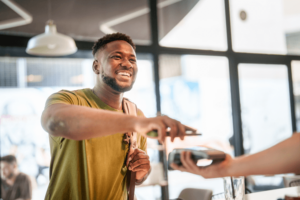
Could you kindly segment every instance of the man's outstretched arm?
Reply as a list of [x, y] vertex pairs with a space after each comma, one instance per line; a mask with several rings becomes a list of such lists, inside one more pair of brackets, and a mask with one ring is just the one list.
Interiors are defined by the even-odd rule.
[[181, 123], [166, 116], [151, 118], [137, 117], [116, 112], [80, 106], [57, 103], [49, 106], [43, 112], [41, 121], [43, 127], [49, 134], [75, 140], [81, 140], [104, 136], [105, 136], [117, 133], [132, 132], [138, 132], [145, 136], [148, 131], [157, 130], [159, 135], [157, 139], [163, 142], [166, 135], [166, 128], [171, 127], [171, 138], [180, 137], [182, 140], [185, 134], [185, 129]]
[[183, 152], [181, 156], [181, 161], [183, 164], [183, 166], [178, 166], [173, 163], [172, 168], [179, 170], [188, 172], [200, 175], [206, 178], [211, 178], [231, 176], [238, 176], [259, 175], [270, 174], [293, 173], [300, 173], [300, 133], [296, 133], [291, 137], [266, 150], [247, 156], [243, 156], [232, 159], [228, 154], [225, 160], [221, 162], [213, 164], [209, 166], [205, 167], [199, 167], [191, 160], [190, 156], [191, 156], [190, 152]]

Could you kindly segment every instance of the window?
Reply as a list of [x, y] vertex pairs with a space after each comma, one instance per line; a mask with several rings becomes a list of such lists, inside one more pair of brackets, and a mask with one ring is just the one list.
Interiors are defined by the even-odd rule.
[[300, 129], [300, 61], [292, 61], [292, 74], [293, 82], [294, 96], [295, 106], [296, 118], [297, 130], [299, 133]]
[[283, 140], [291, 136], [292, 132], [289, 95], [287, 68], [285, 65], [274, 65], [252, 64], [238, 64], [239, 74], [240, 92], [242, 121], [245, 154], [250, 154], [258, 152], [270, 147]]
[[[222, 150], [232, 154], [233, 148], [229, 141], [233, 134], [232, 125], [232, 119], [230, 93], [229, 77], [228, 60], [224, 57], [203, 56], [183, 55], [162, 55], [160, 58], [160, 79], [161, 107], [162, 113], [178, 120], [182, 123], [196, 128], [204, 136], [198, 136], [186, 137], [184, 141], [177, 139], [172, 144], [169, 140], [166, 144], [167, 148], [167, 154], [175, 148], [184, 148], [194, 146], [206, 146]], [[185, 188], [190, 187], [194, 187], [210, 189], [217, 193], [222, 191], [222, 179], [208, 179], [206, 180], [199, 176], [186, 173], [182, 173], [178, 171], [169, 171], [169, 197], [174, 198], [178, 197], [180, 191]]]
[[172, 1], [163, 1], [158, 4], [159, 34], [161, 46], [187, 48], [199, 49], [216, 50], [223, 51], [227, 50], [224, 4], [224, 0], [187, 0], [183, 1], [179, 0], [174, 0]]
[[18, 83], [17, 66], [17, 59], [13, 58], [5, 57], [0, 57], [0, 87], [17, 87]]
[[300, 27], [299, 23], [300, 15], [300, 3], [296, 0], [266, 0], [262, 1], [258, 0], [231, 0], [230, 3], [230, 13], [232, 33], [233, 50], [237, 52], [265, 53], [272, 54], [300, 54]]

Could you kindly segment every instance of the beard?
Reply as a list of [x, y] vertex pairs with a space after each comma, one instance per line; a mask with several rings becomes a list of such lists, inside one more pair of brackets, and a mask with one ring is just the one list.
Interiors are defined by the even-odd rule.
[[8, 176], [4, 177], [7, 179], [11, 179], [14, 175], [14, 173], [12, 171]]
[[102, 71], [101, 76], [102, 79], [105, 84], [106, 84], [114, 90], [118, 92], [123, 93], [128, 91], [131, 90], [134, 83], [134, 81], [132, 81], [131, 85], [127, 87], [123, 87], [118, 84], [115, 78], [110, 77], [105, 74], [104, 71]]

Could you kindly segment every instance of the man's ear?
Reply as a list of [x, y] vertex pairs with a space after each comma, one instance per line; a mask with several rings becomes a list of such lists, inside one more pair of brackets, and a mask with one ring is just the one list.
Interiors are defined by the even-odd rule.
[[93, 63], [93, 67], [92, 65], [94, 73], [96, 74], [100, 74], [100, 64], [98, 60], [94, 60]]
[[16, 162], [13, 162], [13, 167], [14, 169], [18, 168], [18, 166]]

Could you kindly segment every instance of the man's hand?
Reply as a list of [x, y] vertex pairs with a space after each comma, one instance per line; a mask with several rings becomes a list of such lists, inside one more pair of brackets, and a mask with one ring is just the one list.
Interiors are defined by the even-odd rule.
[[166, 135], [167, 128], [170, 128], [170, 133], [171, 141], [173, 142], [175, 138], [176, 137], [180, 137], [182, 141], [183, 140], [186, 133], [185, 132], [185, 127], [178, 121], [168, 117], [169, 116], [161, 116], [152, 118], [147, 118], [139, 117], [135, 122], [135, 132], [137, 132], [147, 137], [147, 133], [155, 129], [158, 133], [158, 137], [154, 139], [158, 139], [161, 143], [164, 143]]
[[171, 164], [171, 167], [175, 170], [179, 170], [185, 172], [189, 172], [195, 174], [200, 175], [205, 178], [213, 178], [230, 176], [229, 169], [231, 165], [233, 160], [231, 156], [227, 154], [225, 159], [224, 161], [212, 163], [211, 165], [205, 167], [201, 167], [197, 166], [195, 162], [191, 159], [191, 152], [185, 151], [181, 153], [181, 160], [182, 166], [179, 166], [174, 163]]
[[146, 153], [146, 152], [140, 149], [136, 148], [135, 149], [131, 148], [129, 153], [128, 156], [127, 162], [126, 164], [129, 170], [135, 172], [136, 172], [136, 182], [140, 183], [144, 181], [147, 177], [150, 171], [150, 162], [149, 157]]

